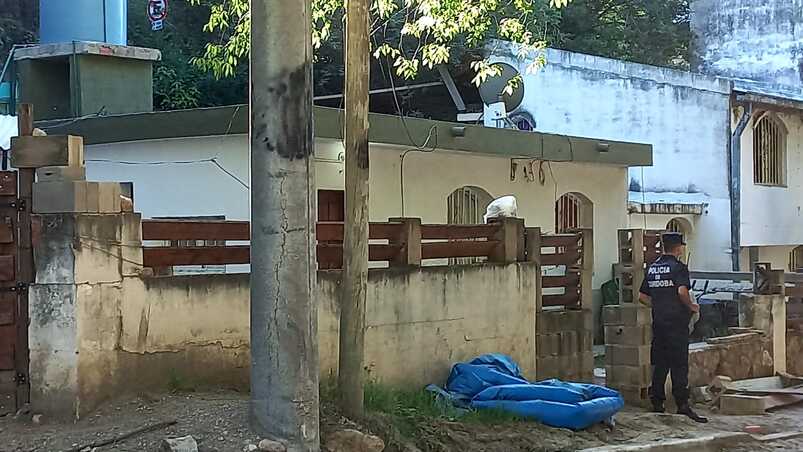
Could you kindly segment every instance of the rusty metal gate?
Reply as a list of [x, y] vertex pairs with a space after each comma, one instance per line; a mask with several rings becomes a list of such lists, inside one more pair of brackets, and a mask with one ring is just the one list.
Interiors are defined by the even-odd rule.
[[[28, 328], [29, 319], [28, 310], [28, 284], [33, 281], [33, 257], [31, 237], [31, 218], [30, 211], [34, 170], [24, 169], [17, 171], [0, 171], [0, 416], [14, 412], [30, 402]], [[20, 135], [31, 135], [33, 130], [32, 112], [30, 105], [22, 105], [18, 112], [19, 129]]]

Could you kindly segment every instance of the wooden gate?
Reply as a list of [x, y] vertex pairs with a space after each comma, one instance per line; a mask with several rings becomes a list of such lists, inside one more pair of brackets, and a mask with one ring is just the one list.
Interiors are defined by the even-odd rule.
[[[32, 189], [35, 169], [22, 169], [18, 171], [0, 171], [0, 416], [14, 412], [29, 403], [30, 390], [29, 379], [28, 314], [28, 286], [33, 280], [33, 257], [31, 237], [31, 219]], [[31, 105], [20, 105], [18, 113], [19, 129], [20, 135], [31, 135], [33, 131], [33, 119]]]

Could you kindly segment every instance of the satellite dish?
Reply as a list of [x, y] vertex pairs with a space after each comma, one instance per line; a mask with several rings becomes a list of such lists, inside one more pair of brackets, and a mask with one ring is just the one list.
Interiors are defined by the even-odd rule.
[[494, 66], [501, 68], [501, 72], [498, 76], [489, 77], [480, 85], [479, 91], [484, 104], [489, 105], [500, 102], [504, 102], [507, 113], [513, 111], [519, 107], [523, 101], [524, 93], [524, 87], [522, 82], [513, 90], [512, 96], [503, 92], [512, 79], [520, 74], [518, 70], [512, 66], [506, 63], [495, 63]]

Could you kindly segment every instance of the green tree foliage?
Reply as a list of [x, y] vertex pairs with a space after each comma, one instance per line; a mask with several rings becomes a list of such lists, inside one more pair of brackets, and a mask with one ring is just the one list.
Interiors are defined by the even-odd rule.
[[[373, 53], [377, 59], [384, 58], [391, 60], [396, 75], [409, 79], [416, 77], [423, 68], [431, 69], [440, 64], [449, 63], [455, 46], [474, 48], [481, 46], [490, 38], [500, 38], [520, 44], [520, 57], [536, 54], [530, 69], [536, 69], [544, 61], [536, 56], [545, 48], [545, 27], [542, 22], [548, 6], [541, 0], [371, 0]], [[207, 45], [204, 55], [193, 60], [198, 66], [220, 77], [232, 76], [249, 51], [250, 14], [248, 0], [219, 0], [212, 7], [205, 31], [219, 34], [219, 38]], [[312, 0], [312, 39], [314, 48], [319, 49], [331, 37], [334, 24], [342, 20], [344, 0]], [[471, 64], [475, 74], [473, 82], [477, 84], [498, 73], [498, 69], [481, 58]], [[569, 0], [549, 0], [549, 7], [558, 8], [567, 5]], [[197, 5], [204, 0], [189, 0]]]
[[13, 45], [17, 45], [33, 43], [36, 41], [38, 25], [38, 13], [37, 2], [29, 0], [0, 0], [0, 69], [5, 62]]
[[562, 13], [558, 46], [567, 50], [654, 65], [684, 68], [688, 68], [688, 54], [691, 37], [689, 26], [689, 0], [574, 0]]

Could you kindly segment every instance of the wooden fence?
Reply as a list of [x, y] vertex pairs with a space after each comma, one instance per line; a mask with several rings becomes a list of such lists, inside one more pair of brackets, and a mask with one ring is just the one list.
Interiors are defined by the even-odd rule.
[[[584, 230], [571, 234], [543, 235], [539, 228], [525, 228], [522, 219], [507, 218], [488, 224], [463, 225], [445, 224], [422, 224], [419, 218], [400, 218], [378, 223], [371, 223], [369, 229], [369, 261], [383, 262], [392, 267], [416, 267], [426, 261], [462, 258], [486, 258], [488, 263], [537, 262], [550, 273], [543, 277], [541, 286], [551, 292], [543, 296], [543, 306], [579, 307], [585, 299], [590, 304], [591, 279], [593, 260], [592, 234], [590, 230]], [[143, 266], [155, 269], [157, 274], [165, 274], [164, 269], [178, 266], [249, 264], [250, 260], [250, 246], [245, 244], [233, 245], [227, 242], [248, 242], [251, 238], [249, 221], [142, 220], [142, 241], [156, 241], [170, 245], [146, 246], [143, 250]], [[317, 248], [316, 252], [319, 269], [332, 270], [342, 268], [344, 225], [338, 222], [321, 222], [316, 225]]]

